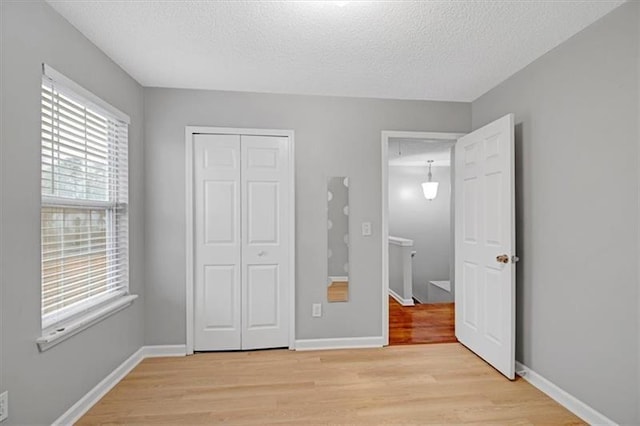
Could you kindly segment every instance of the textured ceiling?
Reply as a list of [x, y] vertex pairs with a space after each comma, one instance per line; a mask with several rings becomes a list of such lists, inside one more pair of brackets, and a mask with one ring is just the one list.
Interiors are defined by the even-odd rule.
[[48, 0], [51, 5], [139, 82], [145, 86], [406, 99], [471, 101], [625, 1], [349, 1], [122, 1], [112, 0], [64, 1]]
[[453, 141], [392, 138], [389, 141], [388, 158], [390, 166], [417, 166], [426, 167], [429, 160], [433, 160], [433, 166], [449, 166], [451, 157], [451, 148], [453, 145]]

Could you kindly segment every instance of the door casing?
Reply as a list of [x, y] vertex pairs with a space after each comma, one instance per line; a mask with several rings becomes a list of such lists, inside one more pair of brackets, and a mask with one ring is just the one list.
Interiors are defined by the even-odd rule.
[[290, 182], [289, 191], [290, 202], [289, 209], [289, 274], [290, 278], [289, 285], [289, 350], [295, 350], [295, 154], [294, 130], [266, 129], [235, 128], [200, 126], [185, 126], [185, 204], [186, 244], [185, 248], [186, 258], [186, 286], [185, 290], [186, 312], [186, 354], [190, 355], [194, 353], [194, 258], [194, 245], [193, 236], [194, 228], [193, 183], [194, 179], [193, 162], [194, 134], [218, 134], [241, 135], [276, 136], [289, 138], [289, 178]]

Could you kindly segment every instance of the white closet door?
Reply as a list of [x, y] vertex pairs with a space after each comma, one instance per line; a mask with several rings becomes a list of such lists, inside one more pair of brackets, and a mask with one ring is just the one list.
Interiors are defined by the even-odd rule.
[[289, 280], [294, 278], [289, 276], [289, 221], [295, 219], [289, 217], [290, 192], [288, 147], [289, 141], [287, 137], [262, 136], [243, 136], [241, 137], [242, 155], [242, 272], [242, 349], [270, 348], [288, 346], [289, 312]]
[[195, 319], [194, 350], [199, 351], [240, 349], [241, 345], [241, 219], [241, 194], [240, 135], [194, 135], [194, 156], [193, 160], [194, 174], [194, 246], [195, 268], [194, 273]]

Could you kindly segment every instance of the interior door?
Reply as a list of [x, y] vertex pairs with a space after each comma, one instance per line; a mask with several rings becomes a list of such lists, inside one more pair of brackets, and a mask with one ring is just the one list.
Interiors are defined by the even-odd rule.
[[240, 214], [241, 206], [240, 193], [241, 187], [240, 135], [203, 135], [194, 135], [194, 224], [194, 351], [225, 350], [238, 350], [241, 346], [241, 231]]
[[515, 254], [514, 130], [514, 115], [509, 114], [459, 139], [455, 147], [455, 274], [456, 280], [455, 303], [455, 326], [457, 339], [511, 380], [515, 378]]
[[242, 241], [242, 349], [249, 349], [273, 347], [285, 347], [289, 345], [289, 310], [289, 280], [293, 278], [289, 276], [289, 219], [289, 210], [290, 194], [288, 137], [260, 136], [243, 136], [241, 137], [242, 155], [242, 222], [243, 226]]

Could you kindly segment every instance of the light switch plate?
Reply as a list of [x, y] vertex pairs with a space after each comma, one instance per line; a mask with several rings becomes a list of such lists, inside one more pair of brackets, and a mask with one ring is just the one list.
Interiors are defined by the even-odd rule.
[[370, 236], [372, 235], [372, 231], [371, 222], [363, 222], [362, 225], [362, 235], [365, 236]]
[[322, 315], [322, 305], [319, 303], [314, 303], [316, 304], [312, 304], [312, 317], [321, 317]]

